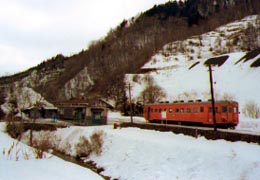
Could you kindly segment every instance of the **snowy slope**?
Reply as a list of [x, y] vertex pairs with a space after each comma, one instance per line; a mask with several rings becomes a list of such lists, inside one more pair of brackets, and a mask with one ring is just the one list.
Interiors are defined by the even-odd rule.
[[[245, 46], [243, 44], [246, 39], [246, 32], [249, 27], [254, 27], [258, 34], [250, 43], [256, 47], [260, 47], [260, 28], [259, 24], [260, 20], [260, 15], [245, 17], [240, 21], [234, 22], [218, 28], [214, 31], [199, 36], [195, 36], [183, 41], [172, 42], [164, 46], [163, 49], [153, 56], [149, 62], [141, 68], [148, 73], [140, 74], [127, 74], [126, 81], [131, 83], [133, 97], [136, 101], [140, 97], [140, 93], [145, 89], [145, 78], [149, 75], [153, 77], [155, 81], [167, 94], [167, 99], [161, 99], [170, 101], [177, 100], [194, 100], [199, 99], [206, 100], [210, 99], [209, 75], [208, 68], [205, 64], [211, 58], [227, 57], [226, 61], [221, 65], [213, 66], [213, 76], [214, 80], [215, 96], [217, 100], [223, 99], [234, 100], [238, 101], [240, 105], [240, 110], [244, 107], [246, 103], [253, 100], [260, 106], [260, 97], [258, 93], [260, 88], [260, 84], [257, 83], [260, 76], [260, 67], [251, 67], [254, 62], [259, 61], [260, 55], [259, 53], [245, 62], [242, 58], [249, 53], [244, 50]], [[233, 42], [238, 38], [239, 42]]]
[[[13, 98], [17, 103], [17, 107], [14, 109], [20, 111], [27, 108], [34, 106], [38, 103], [41, 103], [43, 106], [48, 107], [54, 107], [54, 105], [50, 103], [46, 100], [44, 98], [42, 95], [36, 92], [31, 88], [21, 86], [20, 87], [18, 83], [15, 83], [13, 89], [14, 89], [13, 93], [7, 92], [6, 102], [0, 106], [5, 113], [7, 114], [12, 111], [13, 107], [14, 108], [12, 104], [10, 102]], [[17, 116], [21, 116], [21, 112], [19, 112], [18, 111]]]

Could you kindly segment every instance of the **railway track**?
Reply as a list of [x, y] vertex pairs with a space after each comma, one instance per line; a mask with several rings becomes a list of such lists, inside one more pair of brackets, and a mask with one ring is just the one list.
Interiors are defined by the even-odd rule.
[[213, 140], [222, 139], [233, 142], [241, 141], [251, 143], [258, 143], [260, 146], [260, 135], [258, 134], [253, 134], [245, 132], [236, 131], [236, 130], [219, 129], [216, 131], [213, 130], [213, 128], [205, 127], [199, 127], [175, 125], [161, 124], [141, 123], [136, 123], [122, 122], [124, 123], [120, 123], [120, 127], [124, 128], [127, 127], [137, 127], [143, 129], [151, 130], [155, 130], [163, 132], [170, 132], [168, 131], [178, 134], [182, 134], [192, 136], [198, 138], [196, 137], [204, 136], [205, 138]]

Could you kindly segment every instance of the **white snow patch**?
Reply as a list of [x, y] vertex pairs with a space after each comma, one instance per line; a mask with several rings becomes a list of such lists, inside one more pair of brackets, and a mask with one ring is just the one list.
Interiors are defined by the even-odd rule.
[[[99, 180], [103, 179], [98, 175], [94, 173], [90, 170], [74, 164], [63, 160], [49, 154], [46, 154], [46, 157], [43, 159], [36, 159], [32, 148], [27, 146], [22, 143], [15, 140], [8, 136], [5, 132], [5, 123], [0, 123], [0, 137], [1, 141], [0, 146], [0, 179], [3, 180], [38, 180], [55, 180], [60, 179], [65, 180], [84, 179]], [[14, 148], [9, 155], [8, 152], [14, 143]], [[27, 160], [25, 154], [29, 156]]]

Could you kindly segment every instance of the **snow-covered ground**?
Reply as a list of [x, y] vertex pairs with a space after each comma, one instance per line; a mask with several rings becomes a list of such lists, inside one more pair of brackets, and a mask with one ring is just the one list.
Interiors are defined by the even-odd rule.
[[24, 144], [13, 139], [5, 133], [5, 123], [1, 122], [0, 125], [0, 180], [54, 180], [60, 179], [65, 180], [84, 179], [95, 180], [99, 180], [104, 179], [90, 170], [74, 164], [65, 161], [61, 159], [46, 153], [44, 159], [37, 159], [36, 154], [32, 148], [25, 145]]
[[104, 130], [107, 134], [102, 155], [100, 156], [93, 156], [90, 158], [106, 169], [104, 174], [121, 179], [146, 179], [155, 180], [162, 179], [166, 180], [175, 179], [182, 179], [186, 180], [197, 179], [213, 180], [228, 179], [228, 180], [247, 179], [256, 180], [260, 178], [260, 149], [258, 145], [243, 143], [240, 142], [236, 143], [227, 142], [222, 140], [214, 141], [209, 141], [202, 137], [197, 139], [182, 135], [178, 135], [171, 133], [167, 133], [131, 128], [115, 130], [109, 128]]
[[[76, 156], [76, 145], [82, 135], [89, 139], [93, 132], [102, 131], [102, 136], [104, 141], [101, 155], [92, 154], [87, 158], [92, 160], [105, 169], [102, 173], [113, 178], [132, 180], [202, 180], [260, 180], [260, 148], [257, 144], [241, 142], [230, 142], [222, 140], [207, 140], [203, 137], [195, 138], [183, 135], [179, 135], [169, 132], [161, 132], [149, 130], [143, 130], [136, 128], [131, 128], [113, 129], [112, 125], [105, 126], [83, 127], [72, 126], [69, 128], [59, 129], [55, 132], [39, 132], [34, 134], [35, 139], [39, 140], [44, 137], [51, 136], [59, 148], [66, 149], [66, 153]], [[89, 179], [94, 180], [102, 178], [87, 169], [62, 160], [52, 155], [46, 154], [44, 159], [36, 159], [32, 149], [24, 144], [20, 143], [16, 146], [17, 141], [10, 138], [4, 131], [5, 123], [0, 123], [0, 137], [1, 141], [0, 146], [0, 180], [11, 180], [24, 179], [28, 180], [35, 179], [63, 179], [67, 180], [82, 179]], [[120, 121], [129, 121], [130, 117], [123, 117], [118, 113], [109, 113], [109, 122]], [[8, 151], [14, 142], [15, 144], [11, 155], [8, 155]], [[133, 117], [135, 122], [143, 122], [142, 118]], [[25, 135], [22, 140], [24, 142], [28, 140], [28, 136]], [[25, 158], [27, 153], [30, 158]], [[252, 126], [248, 121], [248, 127]], [[17, 161], [15, 157], [19, 157]]]

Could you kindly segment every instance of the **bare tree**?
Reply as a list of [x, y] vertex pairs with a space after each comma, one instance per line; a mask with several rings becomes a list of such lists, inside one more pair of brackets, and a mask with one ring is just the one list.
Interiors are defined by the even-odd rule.
[[166, 93], [164, 91], [161, 87], [157, 85], [153, 78], [151, 76], [147, 76], [146, 79], [146, 88], [142, 91], [141, 95], [143, 99], [143, 102], [146, 103], [152, 103], [159, 102], [161, 99], [166, 97]]
[[250, 101], [246, 103], [242, 111], [243, 112], [245, 116], [255, 119], [256, 119], [260, 118], [260, 108], [256, 102], [254, 101]]

